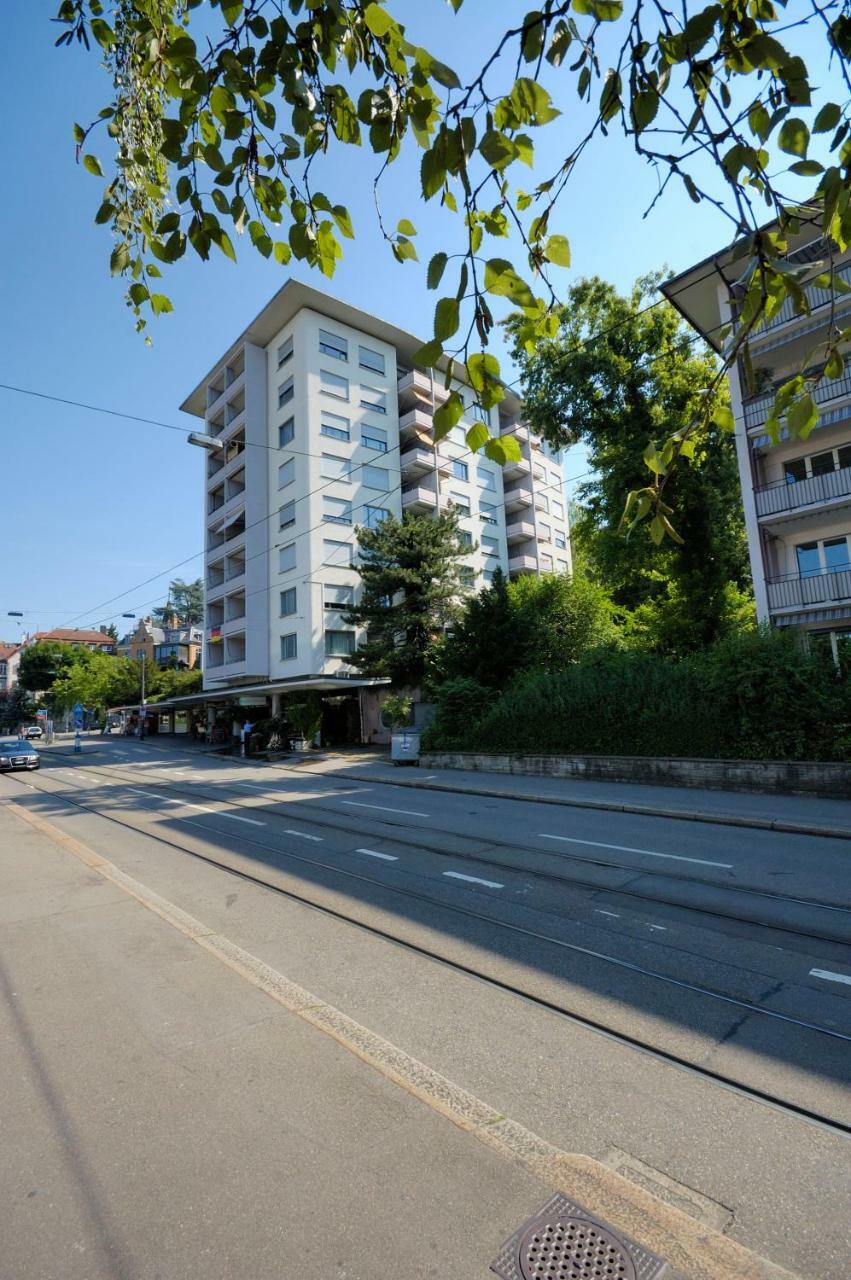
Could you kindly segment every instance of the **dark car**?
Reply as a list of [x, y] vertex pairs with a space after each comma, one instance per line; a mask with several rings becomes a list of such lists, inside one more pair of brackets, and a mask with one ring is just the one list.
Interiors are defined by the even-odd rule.
[[31, 770], [40, 768], [40, 758], [38, 753], [29, 741], [24, 738], [14, 737], [0, 738], [0, 770], [21, 769]]

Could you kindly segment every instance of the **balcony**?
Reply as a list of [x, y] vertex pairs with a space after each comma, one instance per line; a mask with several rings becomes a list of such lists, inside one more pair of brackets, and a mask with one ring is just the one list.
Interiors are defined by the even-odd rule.
[[399, 425], [400, 436], [407, 440], [414, 438], [429, 446], [433, 444], [433, 419], [431, 413], [419, 408], [414, 408], [400, 416]]
[[226, 481], [225, 492], [226, 501], [230, 502], [234, 499], [240, 497], [245, 491], [245, 470], [243, 468], [233, 473]]
[[[817, 404], [823, 404], [842, 397], [851, 395], [851, 366], [839, 378], [822, 380], [811, 394]], [[743, 406], [746, 426], [749, 431], [764, 425], [774, 401], [775, 392], [773, 390], [746, 401]]]
[[513, 481], [529, 476], [531, 471], [531, 464], [526, 458], [521, 458], [516, 460], [509, 460], [504, 463], [502, 468], [504, 481]]
[[530, 434], [528, 429], [523, 423], [517, 422], [506, 425], [501, 425], [500, 430], [500, 435], [513, 435], [519, 442], [524, 443], [528, 442], [530, 438]]
[[225, 494], [224, 487], [222, 486], [208, 495], [208, 515], [213, 513], [225, 505]]
[[512, 513], [527, 509], [531, 509], [533, 501], [531, 489], [522, 485], [515, 485], [504, 490], [504, 505], [507, 513]]
[[532, 522], [528, 521], [520, 521], [507, 525], [506, 531], [507, 541], [510, 545], [519, 543], [533, 539], [535, 536], [535, 528]]
[[[432, 385], [428, 374], [420, 370], [416, 369], [402, 373], [397, 382], [397, 390], [400, 404], [415, 404], [419, 401], [424, 401], [430, 406], [432, 402]], [[443, 386], [441, 378], [439, 374], [435, 377], [433, 389], [435, 403], [440, 403], [447, 398], [447, 392]]]
[[537, 573], [538, 567], [537, 559], [534, 555], [524, 554], [519, 554], [514, 556], [510, 556], [508, 562], [509, 576], [515, 576], [533, 573]]
[[209, 565], [207, 577], [207, 587], [208, 591], [217, 587], [223, 583], [225, 574], [223, 561]]
[[[805, 320], [807, 316], [796, 313], [792, 299], [787, 299], [774, 317], [762, 326], [753, 334], [752, 341], [757, 341], [765, 335], [796, 319]], [[837, 307], [848, 301], [847, 295], [835, 294], [828, 290], [811, 285], [804, 288], [804, 292], [808, 300], [811, 313], [815, 313], [835, 299]], [[851, 283], [851, 263], [847, 263], [835, 273], [847, 283]]]
[[435, 456], [432, 449], [418, 443], [413, 448], [407, 449], [401, 454], [400, 461], [402, 473], [409, 476], [430, 473], [435, 470]]
[[757, 514], [761, 518], [769, 518], [776, 515], [798, 511], [813, 505], [836, 504], [840, 500], [851, 495], [851, 468], [843, 468], [790, 483], [782, 481], [755, 490]]
[[402, 505], [403, 511], [409, 511], [420, 514], [433, 512], [437, 506], [437, 494], [435, 490], [426, 486], [417, 483], [402, 487]]
[[841, 568], [825, 570], [802, 577], [798, 575], [789, 575], [767, 580], [768, 603], [771, 612], [806, 608], [812, 605], [831, 604], [851, 601], [851, 566]]

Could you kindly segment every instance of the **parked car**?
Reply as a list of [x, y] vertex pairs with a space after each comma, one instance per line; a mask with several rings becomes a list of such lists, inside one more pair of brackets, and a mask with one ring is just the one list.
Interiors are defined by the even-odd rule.
[[43, 731], [41, 726], [37, 724], [25, 727], [24, 736], [27, 739], [40, 739], [43, 735]]
[[6, 737], [0, 739], [0, 771], [18, 769], [32, 770], [40, 768], [40, 757], [37, 751], [25, 737]]

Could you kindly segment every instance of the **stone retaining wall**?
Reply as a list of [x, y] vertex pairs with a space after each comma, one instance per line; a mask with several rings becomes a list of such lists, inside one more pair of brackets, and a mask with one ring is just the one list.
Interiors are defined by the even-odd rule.
[[468, 752], [437, 752], [423, 754], [422, 767], [457, 769], [496, 773], [638, 783], [742, 791], [810, 794], [851, 799], [851, 764], [823, 762], [798, 762], [580, 755], [517, 755]]

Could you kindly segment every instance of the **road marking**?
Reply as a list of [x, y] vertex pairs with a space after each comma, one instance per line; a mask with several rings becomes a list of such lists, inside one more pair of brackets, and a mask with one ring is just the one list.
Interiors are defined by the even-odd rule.
[[[257, 826], [265, 826], [267, 823], [258, 820], [247, 818], [236, 815], [224, 811], [220, 811], [209, 809], [204, 811], [218, 816], [235, 821]], [[201, 807], [199, 806], [191, 806], [194, 807]]]
[[425, 780], [435, 780], [437, 777], [437, 775], [427, 775], [422, 779]]
[[484, 885], [491, 888], [500, 889], [505, 886], [501, 883], [487, 880], [461, 873], [452, 872], [443, 872], [443, 876], [467, 882]]
[[290, 834], [297, 837], [311, 841], [318, 842], [322, 842], [324, 838], [291, 829], [284, 829], [284, 834]]
[[653, 924], [648, 924], [650, 929], [662, 931], [666, 931], [666, 927]]
[[607, 849], [630, 852], [666, 859], [677, 860], [700, 865], [732, 870], [733, 864], [724, 863], [679, 855], [674, 855], [638, 848], [556, 835], [545, 833], [539, 833], [539, 838], [543, 838], [565, 842]]
[[143, 795], [150, 798], [155, 798], [170, 804], [186, 807], [217, 816], [255, 826], [266, 826], [265, 822], [235, 815], [184, 800], [179, 800], [157, 793], [153, 793], [135, 788], [126, 788], [134, 793]]
[[420, 812], [394, 808], [378, 805], [344, 800], [342, 803], [349, 806], [360, 807], [411, 816], [430, 817], [429, 814]]
[[815, 976], [825, 980], [838, 982], [851, 985], [851, 975], [843, 974], [831, 971], [815, 968], [810, 970], [810, 976]]
[[619, 913], [612, 912], [601, 909], [595, 909], [596, 913], [602, 914], [614, 918], [620, 918]]
[[234, 781], [229, 783], [225, 779], [225, 785], [239, 786], [262, 791], [267, 791], [271, 789], [270, 785], [257, 784], [241, 781]]
[[379, 859], [390, 861], [399, 861], [398, 857], [365, 848], [357, 848], [356, 852]]

